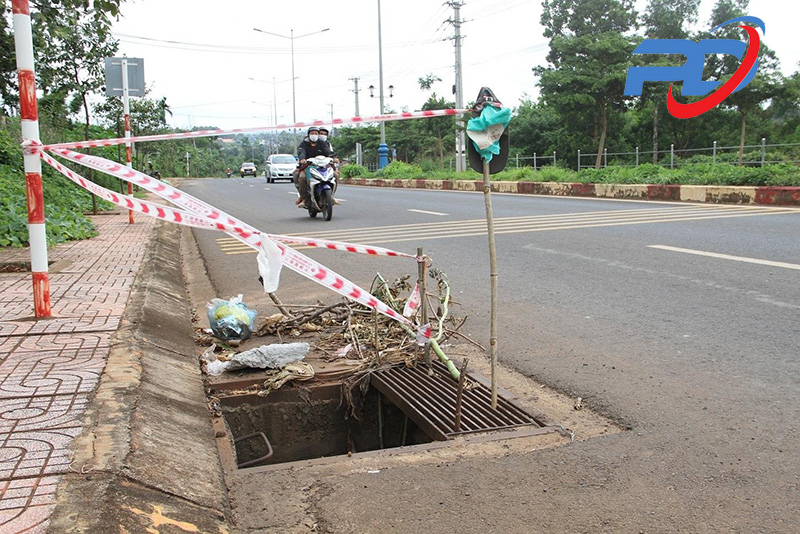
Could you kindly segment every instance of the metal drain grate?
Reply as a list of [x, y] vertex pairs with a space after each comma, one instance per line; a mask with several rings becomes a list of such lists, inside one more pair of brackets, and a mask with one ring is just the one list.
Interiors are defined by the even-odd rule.
[[457, 435], [520, 427], [530, 425], [538, 427], [544, 426], [534, 418], [502, 395], [498, 395], [497, 409], [491, 408], [491, 390], [472, 374], [468, 373], [468, 378], [475, 383], [475, 388], [463, 391], [461, 423], [458, 433], [454, 429], [457, 385], [442, 364], [435, 362], [433, 366], [434, 373], [430, 376], [424, 367], [396, 367], [379, 370], [371, 374], [371, 384], [399, 408], [432, 439], [443, 442]]

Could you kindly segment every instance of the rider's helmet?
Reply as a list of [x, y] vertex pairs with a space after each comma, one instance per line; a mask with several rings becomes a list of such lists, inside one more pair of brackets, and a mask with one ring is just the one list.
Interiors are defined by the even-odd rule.
[[308, 137], [311, 142], [316, 142], [318, 138], [319, 132], [319, 128], [316, 126], [312, 126], [308, 128], [307, 133]]
[[329, 131], [327, 127], [323, 126], [319, 128], [319, 140], [322, 141], [326, 141], [328, 137]]

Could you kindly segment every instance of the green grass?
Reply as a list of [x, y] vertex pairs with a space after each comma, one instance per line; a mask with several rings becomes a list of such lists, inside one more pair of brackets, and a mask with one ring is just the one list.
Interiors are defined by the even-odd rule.
[[[97, 235], [93, 224], [83, 213], [92, 209], [90, 195], [59, 175], [46, 172], [43, 178], [43, 190], [45, 209], [47, 242], [49, 246], [72, 240], [85, 239]], [[0, 165], [0, 211], [3, 215], [0, 221], [0, 246], [25, 246], [29, 244], [27, 225], [28, 218], [24, 176], [22, 170], [5, 165]], [[100, 200], [98, 207], [107, 209], [108, 204]]]
[[[651, 164], [643, 164], [636, 167], [611, 166], [600, 169], [583, 169], [579, 172], [565, 168], [548, 166], [535, 170], [529, 167], [509, 168], [492, 176], [493, 181], [575, 182], [580, 183], [629, 184], [669, 184], [747, 186], [800, 186], [800, 167], [788, 163], [772, 164], [754, 167], [698, 162], [671, 169]], [[475, 171], [460, 172], [423, 170], [420, 166], [395, 161], [377, 172], [371, 173], [359, 165], [351, 172], [346, 172], [349, 166], [343, 167], [343, 176], [348, 177], [405, 179], [456, 180], [481, 180], [481, 175]]]

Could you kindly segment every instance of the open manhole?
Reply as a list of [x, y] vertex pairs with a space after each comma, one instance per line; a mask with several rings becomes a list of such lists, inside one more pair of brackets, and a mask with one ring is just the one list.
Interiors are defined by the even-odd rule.
[[[474, 373], [467, 373], [470, 386], [463, 391], [458, 427], [456, 427], [456, 409], [458, 385], [449, 375], [445, 367], [436, 361], [430, 374], [425, 367], [388, 367], [372, 373], [366, 386], [353, 388], [351, 401], [345, 401], [341, 381], [310, 383], [300, 387], [286, 386], [263, 397], [253, 393], [219, 395], [223, 415], [234, 444], [237, 466], [241, 468], [275, 464], [445, 441], [460, 435], [525, 427], [537, 429], [546, 426], [513, 403], [509, 394], [503, 392], [499, 395], [497, 409], [491, 408], [491, 392], [484, 378]], [[237, 381], [235, 385], [241, 387], [244, 383]]]

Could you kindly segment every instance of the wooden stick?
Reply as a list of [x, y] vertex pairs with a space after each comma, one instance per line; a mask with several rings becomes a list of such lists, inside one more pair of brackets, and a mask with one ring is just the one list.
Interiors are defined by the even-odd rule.
[[462, 364], [457, 391], [455, 413], [454, 432], [460, 431], [462, 403], [462, 399], [466, 377], [466, 370], [469, 359], [465, 358]]
[[486, 213], [489, 244], [490, 268], [491, 296], [490, 327], [490, 348], [491, 370], [491, 400], [492, 408], [497, 409], [497, 384], [496, 375], [497, 353], [497, 304], [498, 282], [497, 264], [493, 218], [491, 199], [491, 185], [489, 175], [489, 162], [483, 159], [483, 187]]
[[274, 292], [267, 293], [273, 302], [278, 308], [281, 313], [288, 318], [293, 316], [288, 310], [281, 302], [277, 296]]
[[[422, 247], [417, 247], [418, 267], [418, 280], [420, 292], [420, 302], [422, 307], [421, 312], [421, 324], [424, 325], [428, 323], [428, 312], [427, 314], [428, 305], [426, 291], [426, 264]], [[424, 352], [425, 363], [431, 373], [431, 364], [430, 345], [425, 345]]]

